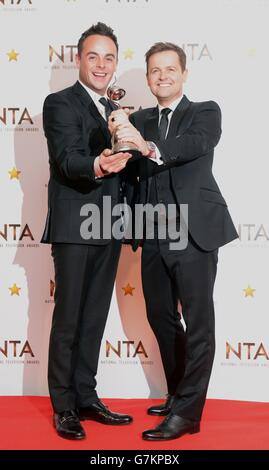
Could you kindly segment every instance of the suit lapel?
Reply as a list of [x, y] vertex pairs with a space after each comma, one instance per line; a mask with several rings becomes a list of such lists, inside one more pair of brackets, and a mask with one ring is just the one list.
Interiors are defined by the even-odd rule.
[[167, 136], [167, 138], [175, 137], [180, 131], [180, 129], [183, 123], [184, 117], [190, 105], [190, 102], [185, 95], [184, 95], [180, 102], [176, 108], [172, 115], [170, 124]]
[[73, 87], [74, 92], [78, 97], [81, 103], [88, 113], [89, 111], [91, 115], [98, 124], [101, 129], [104, 136], [107, 141], [110, 142], [111, 138], [107, 125], [106, 121], [99, 112], [91, 97], [80, 83], [77, 81]]
[[152, 141], [158, 140], [158, 126], [159, 114], [158, 107], [156, 107], [151, 110], [151, 112], [145, 122], [144, 127], [144, 136], [147, 141], [154, 140]]
[[111, 139], [106, 120], [102, 117], [93, 101], [91, 99], [91, 103], [90, 103], [88, 108], [92, 116], [98, 123], [103, 133], [105, 138], [110, 141]]
[[[174, 112], [173, 112], [168, 132], [167, 138], [175, 136], [180, 130], [181, 124], [182, 126], [184, 116], [190, 105], [190, 102], [186, 96], [184, 95]], [[159, 113], [157, 105], [156, 107], [152, 109], [145, 122], [144, 133], [145, 139], [154, 141], [159, 140], [158, 129], [159, 117]]]
[[[173, 113], [168, 131], [167, 138], [176, 136], [180, 131], [184, 124], [184, 118], [188, 109], [190, 105], [190, 102], [185, 95], [184, 95], [177, 107]], [[158, 128], [159, 118], [159, 114], [158, 105], [152, 109], [145, 121], [144, 128], [144, 136], [145, 140], [159, 141]], [[140, 175], [144, 178], [146, 174], [148, 184], [147, 185], [147, 201], [149, 196], [152, 180], [152, 176], [156, 173], [164, 169], [160, 167], [156, 168], [156, 164], [148, 159], [142, 159], [140, 163]]]

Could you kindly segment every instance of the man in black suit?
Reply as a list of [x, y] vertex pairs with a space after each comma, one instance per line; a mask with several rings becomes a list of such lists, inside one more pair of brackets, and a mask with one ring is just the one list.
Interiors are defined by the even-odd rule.
[[[111, 412], [99, 399], [96, 392], [96, 373], [101, 341], [109, 309], [120, 251], [120, 241], [109, 234], [103, 235], [99, 222], [108, 220], [115, 205], [119, 203], [121, 189], [119, 175], [131, 155], [120, 153], [113, 155], [110, 146], [111, 137], [107, 125], [108, 114], [116, 107], [107, 99], [106, 91], [116, 69], [118, 58], [118, 43], [112, 29], [101, 22], [83, 33], [78, 43], [77, 65], [79, 69], [79, 80], [71, 87], [50, 95], [45, 100], [43, 114], [44, 129], [48, 144], [50, 171], [48, 190], [48, 214], [42, 242], [52, 244], [52, 253], [55, 269], [55, 306], [53, 315], [49, 349], [48, 379], [50, 395], [54, 411], [54, 424], [59, 436], [70, 439], [82, 439], [86, 436], [79, 420], [91, 419], [107, 424], [129, 424], [133, 419], [129, 416]], [[93, 204], [99, 211], [92, 223], [92, 230], [81, 230], [83, 218], [90, 210]], [[111, 203], [111, 208], [106, 210], [102, 207], [105, 196]], [[99, 232], [101, 236], [92, 236]]]
[[[146, 54], [148, 85], [158, 101], [157, 107], [138, 111], [129, 117], [134, 126], [128, 122], [118, 127], [117, 133], [119, 140], [134, 142], [144, 156], [138, 166], [138, 188], [133, 187], [136, 201], [142, 204], [149, 203], [155, 206], [161, 203], [158, 219], [153, 225], [153, 238], [148, 239], [144, 220], [144, 237], [142, 251], [142, 281], [148, 319], [158, 341], [168, 387], [168, 398], [164, 404], [150, 408], [147, 413], [167, 417], [157, 427], [143, 432], [143, 438], [147, 440], [164, 440], [177, 438], [186, 433], [198, 433], [213, 362], [215, 346], [213, 291], [216, 273], [219, 247], [238, 237], [228, 211], [226, 203], [212, 173], [213, 153], [221, 135], [221, 114], [219, 106], [214, 101], [192, 103], [183, 94], [183, 84], [187, 77], [185, 52], [179, 47], [170, 43], [156, 43]], [[182, 216], [179, 205], [188, 203], [188, 230], [182, 232], [175, 248], [171, 244], [179, 226], [186, 225], [186, 215]], [[187, 329], [184, 334], [177, 307], [179, 299]], [[136, 232], [133, 244], [134, 250], [138, 247], [140, 240]], [[121, 111], [116, 111], [111, 114], [111, 119]], [[151, 218], [147, 211], [146, 222]], [[169, 212], [171, 206], [175, 211]], [[113, 131], [113, 121], [110, 125]]]

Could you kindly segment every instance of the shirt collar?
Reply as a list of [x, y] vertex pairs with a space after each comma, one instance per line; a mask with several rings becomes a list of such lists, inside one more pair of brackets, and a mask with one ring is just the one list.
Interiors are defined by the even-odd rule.
[[87, 92], [89, 94], [93, 101], [95, 105], [100, 105], [100, 101], [99, 103], [100, 98], [104, 97], [104, 98], [108, 99], [106, 95], [100, 95], [85, 85], [82, 81], [78, 80], [79, 82]]
[[170, 104], [169, 106], [163, 106], [159, 104], [158, 105], [159, 113], [161, 113], [162, 109], [168, 108], [171, 109], [172, 112], [174, 112], [177, 107], [182, 99], [184, 95], [181, 95], [180, 97], [175, 100], [171, 103]]

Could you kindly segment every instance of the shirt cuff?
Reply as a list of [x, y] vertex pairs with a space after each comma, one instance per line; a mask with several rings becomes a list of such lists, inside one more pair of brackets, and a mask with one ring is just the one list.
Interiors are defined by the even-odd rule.
[[164, 163], [162, 159], [161, 160], [161, 155], [160, 151], [156, 145], [154, 143], [155, 147], [155, 156], [153, 157], [148, 158], [159, 165], [163, 165]]
[[95, 158], [94, 163], [94, 167], [95, 179], [100, 178], [105, 176], [100, 167], [99, 158], [99, 156]]

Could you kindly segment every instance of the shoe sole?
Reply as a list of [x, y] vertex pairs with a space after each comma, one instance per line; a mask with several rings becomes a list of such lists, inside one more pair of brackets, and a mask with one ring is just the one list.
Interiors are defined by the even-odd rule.
[[81, 416], [79, 417], [80, 421], [85, 421], [90, 420], [88, 421], [93, 421], [97, 422], [101, 424], [110, 425], [114, 426], [118, 425], [127, 425], [132, 424], [133, 421], [123, 422], [114, 422], [116, 423], [106, 422], [95, 418], [89, 417], [81, 417]]
[[69, 440], [82, 440], [86, 438], [86, 434], [85, 436], [81, 436], [73, 437], [66, 435], [62, 434], [56, 430], [57, 433], [59, 437]]
[[200, 431], [200, 426], [197, 427], [183, 434], [179, 434], [178, 436], [167, 438], [162, 438], [146, 437], [142, 436], [143, 441], [144, 440], [153, 441], [163, 441], [177, 439], [187, 434], [192, 434], [199, 433]]

